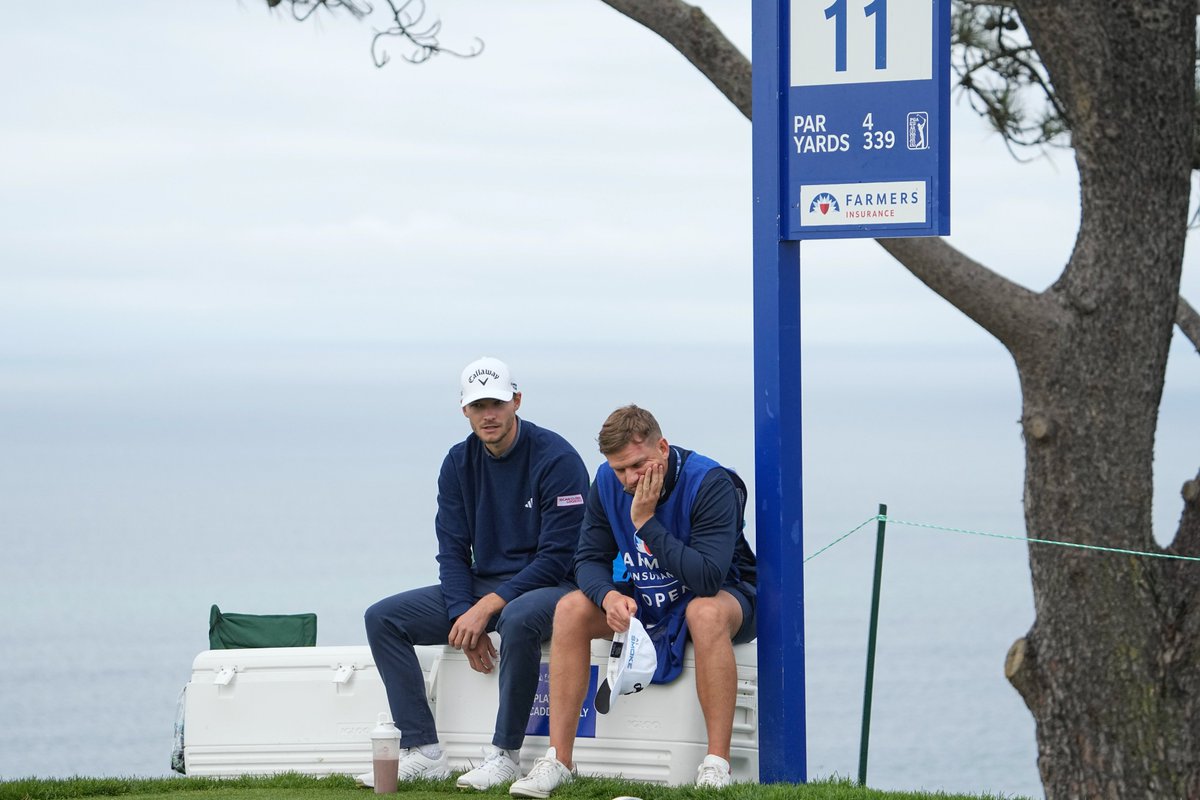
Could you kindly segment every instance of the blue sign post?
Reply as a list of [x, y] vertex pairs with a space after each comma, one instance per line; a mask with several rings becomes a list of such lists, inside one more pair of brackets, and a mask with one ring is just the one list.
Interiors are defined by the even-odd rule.
[[757, 550], [759, 555], [759, 728], [761, 782], [803, 782], [807, 780], [805, 719], [799, 240], [809, 238], [900, 237], [949, 234], [949, 0], [753, 0], [754, 380]]

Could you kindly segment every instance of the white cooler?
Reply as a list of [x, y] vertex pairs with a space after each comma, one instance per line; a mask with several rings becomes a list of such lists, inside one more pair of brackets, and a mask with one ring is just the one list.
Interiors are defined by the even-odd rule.
[[[184, 697], [184, 758], [187, 775], [224, 777], [292, 771], [309, 775], [356, 774], [371, 770], [370, 733], [380, 712], [387, 712], [386, 694], [367, 646], [211, 650], [197, 655]], [[594, 713], [594, 685], [604, 679], [610, 643], [597, 639], [592, 646], [592, 688], [586, 700], [574, 754], [580, 773], [675, 785], [691, 783], [707, 748], [704, 722], [695, 693], [694, 661], [689, 643], [682, 677], [667, 685], [653, 685], [643, 692], [618, 698], [607, 716]], [[497, 675], [474, 672], [461, 652], [448, 647], [417, 647], [439, 733], [453, 770], [465, 770], [481, 762], [481, 749], [492, 741], [497, 706]], [[734, 780], [758, 780], [757, 650], [753, 643], [736, 647], [738, 682], [731, 756]], [[546, 730], [548, 701], [544, 679], [548, 658], [548, 645], [543, 652], [543, 678], [531, 715], [530, 729]], [[527, 735], [521, 758], [525, 772], [549, 745], [546, 735]]]
[[[368, 646], [210, 650], [197, 655], [184, 698], [184, 760], [187, 776], [231, 776], [292, 771], [314, 775], [368, 772], [371, 768], [370, 731], [376, 726], [379, 713], [388, 711], [386, 694]], [[428, 689], [433, 669], [443, 647], [417, 647]]]

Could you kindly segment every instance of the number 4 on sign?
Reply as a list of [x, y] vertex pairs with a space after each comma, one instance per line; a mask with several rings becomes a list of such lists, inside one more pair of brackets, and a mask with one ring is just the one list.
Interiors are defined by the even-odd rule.
[[862, 127], [868, 130], [873, 130], [873, 113], [869, 112], [863, 120]]
[[[847, 0], [837, 0], [824, 10], [825, 18], [835, 20], [835, 71], [844, 73], [847, 69]], [[887, 0], [871, 0], [863, 9], [865, 17], [875, 17], [875, 70], [887, 70]]]

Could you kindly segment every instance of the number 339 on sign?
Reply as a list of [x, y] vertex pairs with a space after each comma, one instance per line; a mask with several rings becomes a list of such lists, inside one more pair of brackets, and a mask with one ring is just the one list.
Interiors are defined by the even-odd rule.
[[934, 23], [934, 0], [790, 0], [790, 65], [792, 86], [813, 86], [835, 84], [874, 83], [930, 79], [932, 75], [932, 46]]

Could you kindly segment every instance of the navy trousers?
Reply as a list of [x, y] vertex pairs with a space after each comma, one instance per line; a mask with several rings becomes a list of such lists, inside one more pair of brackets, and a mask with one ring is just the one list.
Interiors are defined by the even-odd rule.
[[[411, 590], [383, 599], [366, 610], [365, 621], [368, 643], [386, 690], [393, 721], [401, 731], [401, 747], [411, 748], [438, 742], [435, 721], [426, 699], [424, 677], [413, 645], [446, 645], [451, 627], [440, 586], [436, 585]], [[571, 583], [530, 591], [507, 604], [489, 625], [488, 631], [498, 631], [501, 638], [499, 668], [499, 703], [492, 744], [499, 749], [518, 750], [522, 745], [538, 681], [542, 644], [551, 637], [554, 609], [559, 599], [576, 587]], [[493, 591], [503, 580], [475, 578], [473, 589], [476, 600]], [[442, 702], [467, 702], [467, 698], [443, 698]]]

